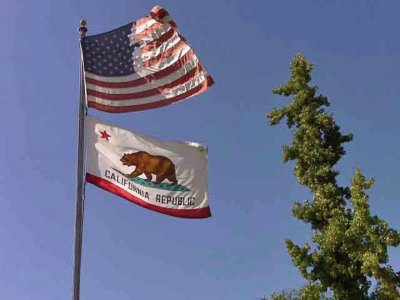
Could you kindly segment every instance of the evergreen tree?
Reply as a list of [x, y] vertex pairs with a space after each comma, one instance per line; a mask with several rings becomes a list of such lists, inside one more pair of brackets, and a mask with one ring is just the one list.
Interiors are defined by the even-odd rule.
[[298, 300], [302, 299], [313, 300], [332, 300], [332, 298], [327, 296], [320, 293], [320, 287], [316, 285], [309, 284], [299, 289], [294, 289], [284, 290], [278, 293], [274, 293], [267, 298], [261, 298], [261, 300]]
[[302, 55], [296, 55], [291, 64], [291, 77], [287, 84], [273, 90], [274, 94], [293, 97], [292, 102], [284, 107], [272, 110], [268, 115], [271, 125], [277, 125], [285, 116], [287, 125], [292, 130], [293, 138], [290, 145], [283, 147], [283, 161], [295, 161], [294, 172], [300, 184], [308, 187], [314, 199], [295, 203], [291, 211], [296, 218], [310, 224], [312, 231], [311, 242], [300, 247], [287, 238], [286, 245], [293, 263], [300, 271], [303, 277], [308, 280], [312, 292], [308, 295], [306, 286], [300, 299], [314, 299], [316, 287], [321, 295], [327, 291], [331, 291], [336, 299], [400, 299], [400, 272], [396, 273], [388, 263], [388, 246], [398, 246], [400, 242], [400, 235], [396, 230], [389, 228], [386, 221], [371, 215], [366, 192], [373, 184], [373, 180], [366, 179], [362, 173], [356, 169], [350, 187], [340, 187], [335, 179], [339, 172], [333, 168], [345, 153], [343, 144], [352, 140], [352, 134], [343, 135], [333, 117], [324, 108], [330, 105], [327, 97], [317, 94], [318, 88], [309, 84], [313, 67]]

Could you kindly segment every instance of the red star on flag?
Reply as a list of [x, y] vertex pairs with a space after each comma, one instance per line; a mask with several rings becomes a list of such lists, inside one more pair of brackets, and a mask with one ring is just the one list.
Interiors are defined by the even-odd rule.
[[105, 129], [104, 131], [100, 131], [101, 135], [101, 139], [102, 138], [106, 140], [109, 141], [109, 137], [111, 137], [106, 131]]

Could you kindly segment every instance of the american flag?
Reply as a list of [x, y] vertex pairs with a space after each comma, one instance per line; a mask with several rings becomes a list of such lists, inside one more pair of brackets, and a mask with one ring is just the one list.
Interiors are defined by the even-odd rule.
[[166, 10], [157, 5], [151, 11], [150, 15], [139, 19], [129, 24], [106, 33], [85, 37], [82, 42], [82, 46], [88, 106], [105, 112], [116, 113], [150, 109], [160, 107], [180, 101], [196, 95], [204, 91], [213, 84], [213, 79], [203, 68], [193, 50], [178, 31], [176, 25]]

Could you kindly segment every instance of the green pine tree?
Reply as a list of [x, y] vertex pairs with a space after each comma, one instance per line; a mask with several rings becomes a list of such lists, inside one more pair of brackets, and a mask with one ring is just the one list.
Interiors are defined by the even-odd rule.
[[274, 89], [274, 94], [293, 97], [291, 103], [279, 109], [273, 109], [268, 115], [271, 125], [277, 125], [284, 117], [293, 134], [291, 144], [283, 147], [283, 161], [295, 161], [294, 172], [300, 184], [308, 187], [314, 199], [295, 203], [292, 210], [294, 216], [298, 219], [310, 224], [312, 231], [311, 242], [301, 246], [296, 245], [292, 240], [286, 239], [286, 246], [294, 264], [309, 283], [312, 293], [307, 294], [307, 286], [303, 289], [301, 299], [314, 299], [316, 287], [321, 295], [328, 291], [332, 292], [335, 299], [353, 300], [362, 299], [400, 299], [400, 272], [395, 272], [388, 262], [388, 246], [397, 247], [400, 243], [400, 234], [389, 227], [386, 221], [376, 216], [371, 215], [366, 192], [373, 184], [373, 180], [366, 179], [362, 173], [356, 169], [350, 187], [340, 187], [335, 179], [339, 172], [333, 168], [345, 153], [343, 144], [352, 140], [352, 134], [344, 135], [342, 134], [332, 115], [328, 114], [324, 108], [330, 105], [327, 97], [317, 94], [318, 88], [309, 84], [313, 67], [302, 55], [296, 55], [291, 64], [291, 77], [287, 84]]
[[294, 289], [284, 290], [278, 293], [274, 293], [267, 298], [263, 298], [260, 300], [299, 300], [303, 298], [303, 299], [312, 300], [331, 300], [332, 298], [326, 296], [321, 294], [319, 285], [314, 285], [310, 284], [298, 289]]

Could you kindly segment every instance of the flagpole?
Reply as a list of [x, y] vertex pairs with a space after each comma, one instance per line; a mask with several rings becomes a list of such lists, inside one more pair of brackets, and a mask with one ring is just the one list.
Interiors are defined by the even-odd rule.
[[[76, 208], [75, 231], [74, 269], [73, 274], [73, 300], [79, 300], [80, 296], [80, 282], [81, 260], [82, 248], [83, 226], [84, 204], [85, 193], [84, 188], [85, 184], [84, 167], [84, 121], [86, 106], [84, 84], [84, 71], [82, 53], [81, 51], [80, 68], [80, 92], [78, 125], [77, 168], [77, 189]], [[79, 30], [79, 41], [81, 43], [87, 31], [85, 20], [81, 20]]]

